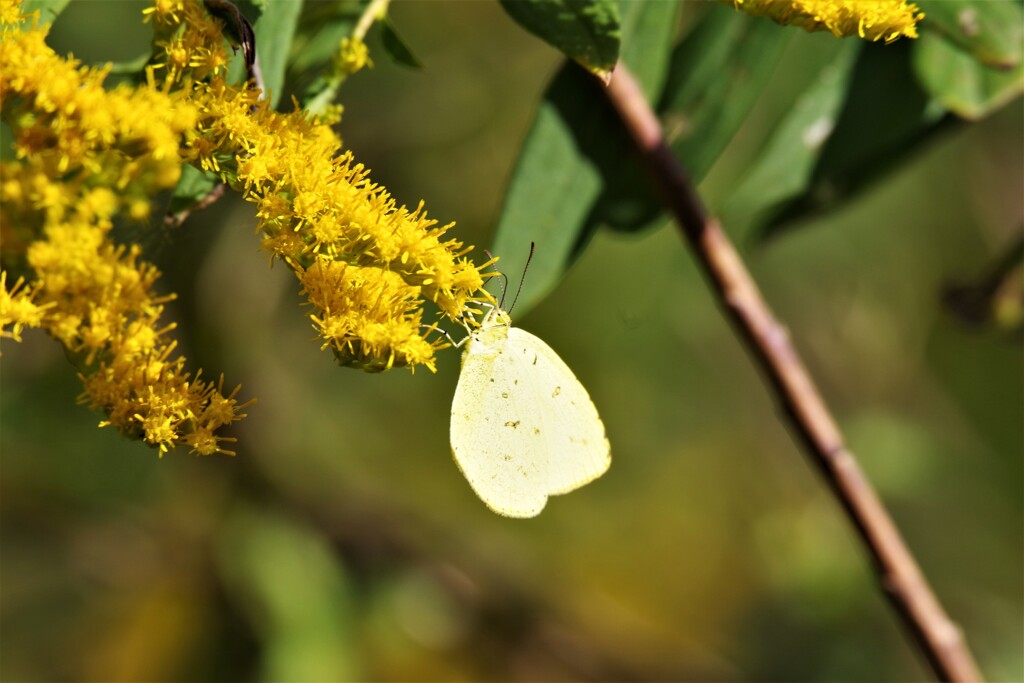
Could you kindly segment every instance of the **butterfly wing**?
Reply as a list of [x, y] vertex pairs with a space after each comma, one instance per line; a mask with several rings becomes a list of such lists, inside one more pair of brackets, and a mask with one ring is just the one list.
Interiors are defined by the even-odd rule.
[[549, 495], [566, 493], [600, 476], [610, 464], [609, 447], [600, 418], [585, 390], [562, 360], [542, 340], [518, 328], [507, 328], [507, 334], [471, 340], [464, 355], [462, 369], [452, 408], [451, 441], [456, 462], [480, 498], [494, 511], [512, 517], [533, 517], [541, 512]]
[[547, 454], [547, 495], [568, 493], [601, 476], [610, 466], [610, 447], [603, 425], [596, 408], [584, 387], [564, 361], [541, 339], [519, 328], [511, 328], [509, 332], [508, 355], [518, 357], [517, 364], [525, 369], [520, 373], [520, 385], [525, 380], [529, 394], [537, 408], [537, 424], [533, 435], [541, 444], [540, 448]]
[[533, 517], [542, 510], [546, 502], [546, 459], [527, 436], [532, 420], [523, 407], [523, 400], [527, 396], [514, 358], [508, 355], [507, 338], [496, 340], [471, 339], [463, 358], [461, 373], [453, 402], [450, 435], [455, 460], [473, 489], [489, 508], [500, 514], [512, 517]]

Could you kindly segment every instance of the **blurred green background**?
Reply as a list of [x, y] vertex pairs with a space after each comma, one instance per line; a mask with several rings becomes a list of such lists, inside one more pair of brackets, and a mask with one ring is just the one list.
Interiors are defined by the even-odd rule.
[[[477, 500], [451, 459], [447, 436], [449, 407], [458, 374], [458, 351], [443, 352], [437, 373], [368, 375], [338, 367], [316, 344], [292, 274], [258, 254], [252, 208], [229, 198], [154, 241], [166, 288], [180, 295], [170, 311], [191, 364], [258, 399], [237, 429], [238, 456], [197, 459], [180, 450], [165, 457], [96, 425], [102, 417], [75, 403], [81, 386], [56, 343], [36, 333], [3, 345], [0, 438], [0, 679], [5, 681], [692, 680], [907, 681], [931, 677], [880, 593], [860, 546], [833, 499], [777, 418], [777, 410], [671, 225], [641, 236], [599, 234], [555, 294], [516, 321], [551, 344], [582, 379], [602, 413], [612, 445], [613, 466], [603, 478], [571, 495], [553, 499], [537, 520], [498, 518]], [[1022, 228], [1024, 123], [1019, 100], [988, 120], [946, 136], [854, 204], [763, 245], [738, 235], [749, 266], [804, 356], [854, 450], [888, 506], [950, 615], [960, 623], [989, 681], [1024, 681], [1024, 472], [1024, 360], [1019, 342], [998, 331], [967, 329], [941, 308], [943, 287], [978, 276]], [[402, 203], [426, 201], [429, 211], [468, 243], [487, 246], [515, 154], [558, 55], [511, 23], [495, 2], [394, 3], [393, 20], [427, 68], [418, 72], [395, 66], [377, 49], [374, 69], [355, 75], [343, 90], [345, 142]], [[138, 3], [75, 0], [54, 28], [50, 44], [90, 62], [131, 59], [149, 45]], [[760, 105], [701, 188], [711, 207], [721, 206], [757, 146], [790, 103], [787, 85], [836, 39], [799, 32]]]

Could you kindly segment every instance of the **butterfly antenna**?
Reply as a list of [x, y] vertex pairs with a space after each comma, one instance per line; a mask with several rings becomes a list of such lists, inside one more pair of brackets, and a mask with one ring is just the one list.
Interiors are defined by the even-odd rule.
[[535, 243], [531, 240], [530, 251], [526, 263], [524, 266], [519, 285], [517, 289], [516, 294], [511, 305], [507, 311], [510, 314], [515, 305], [518, 300], [520, 294], [524, 283], [526, 274], [533, 257], [535, 250]]
[[[503, 309], [508, 283], [508, 276], [497, 269], [495, 264], [491, 264], [497, 274], [501, 277], [500, 283], [501, 291], [501, 295], [498, 307]], [[484, 252], [491, 261], [497, 261], [496, 257], [488, 250], [484, 249]]]

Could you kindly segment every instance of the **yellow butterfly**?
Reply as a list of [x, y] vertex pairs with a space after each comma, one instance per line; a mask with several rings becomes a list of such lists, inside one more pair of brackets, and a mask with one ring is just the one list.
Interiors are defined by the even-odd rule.
[[544, 341], [521, 329], [512, 327], [509, 315], [497, 306], [487, 313], [480, 327], [467, 338], [459, 380], [452, 405], [450, 439], [455, 460], [477, 495], [494, 511], [505, 516], [523, 518], [536, 516], [544, 507], [549, 496], [567, 493], [601, 476], [610, 467], [610, 445], [596, 407], [574, 373]]

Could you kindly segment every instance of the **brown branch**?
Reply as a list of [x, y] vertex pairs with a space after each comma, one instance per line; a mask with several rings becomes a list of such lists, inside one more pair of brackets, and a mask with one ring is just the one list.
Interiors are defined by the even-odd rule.
[[844, 508], [874, 562], [881, 587], [917, 641], [940, 681], [977, 682], [982, 679], [959, 628], [947, 617], [892, 520], [855, 459], [845, 446], [837, 425], [789, 339], [786, 329], [775, 319], [745, 265], [716, 219], [707, 213], [689, 177], [667, 145], [660, 124], [628, 70], [620, 62], [605, 93], [639, 149], [643, 161], [701, 265], [737, 332], [764, 372], [791, 425]]
[[206, 209], [217, 201], [225, 194], [225, 183], [219, 183], [203, 197], [187, 208], [177, 213], [167, 213], [164, 217], [164, 226], [171, 228], [176, 228], [181, 226], [190, 215], [194, 212]]

